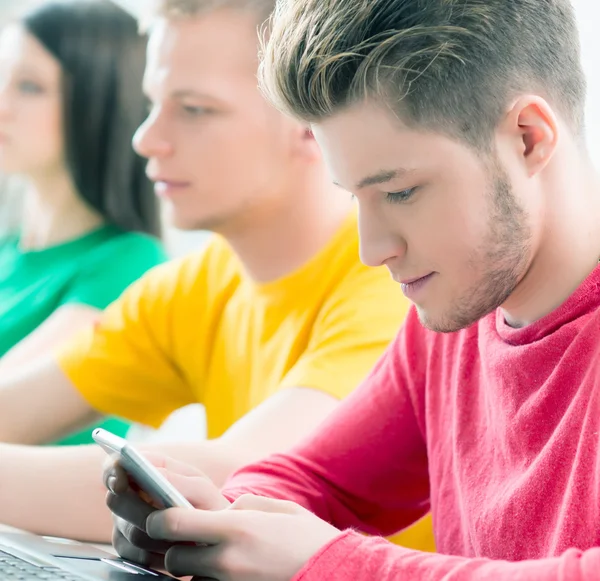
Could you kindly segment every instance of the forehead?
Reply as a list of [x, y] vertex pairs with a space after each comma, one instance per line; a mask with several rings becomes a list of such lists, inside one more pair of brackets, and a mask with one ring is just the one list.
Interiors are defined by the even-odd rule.
[[222, 10], [195, 17], [173, 20], [159, 19], [153, 26], [150, 34], [145, 81], [147, 88], [151, 91], [159, 86], [176, 90], [184, 88], [192, 88], [220, 93], [225, 95], [235, 88], [245, 84], [255, 87], [257, 83], [256, 76], [258, 64], [258, 40], [256, 18], [246, 12], [229, 10]]
[[313, 130], [334, 180], [348, 190], [357, 190], [356, 186], [366, 178], [387, 172], [418, 171], [438, 172], [450, 168], [454, 164], [470, 165], [476, 163], [476, 157], [467, 147], [440, 133], [408, 127], [385, 105], [366, 101], [351, 106], [320, 122], [313, 125]]
[[30, 72], [36, 72], [42, 74], [57, 74], [60, 70], [60, 65], [52, 55], [43, 47], [39, 41], [22, 27], [16, 24], [5, 27], [0, 34], [0, 66], [20, 66], [27, 69]]

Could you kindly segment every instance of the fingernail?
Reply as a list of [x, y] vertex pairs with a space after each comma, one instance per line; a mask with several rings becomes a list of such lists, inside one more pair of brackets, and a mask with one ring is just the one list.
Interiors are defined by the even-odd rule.
[[146, 533], [152, 538], [156, 539], [159, 537], [154, 536], [155, 533], [153, 523], [156, 515], [158, 511], [152, 513], [147, 517], [145, 525]]
[[107, 487], [114, 495], [115, 493], [115, 488], [117, 480], [115, 476], [110, 476], [107, 480]]

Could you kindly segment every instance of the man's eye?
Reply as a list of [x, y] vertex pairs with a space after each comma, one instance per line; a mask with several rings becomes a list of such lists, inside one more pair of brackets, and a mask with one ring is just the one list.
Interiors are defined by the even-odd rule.
[[207, 113], [207, 109], [205, 107], [197, 106], [183, 105], [182, 107], [185, 113], [191, 116], [199, 116], [204, 114]]
[[386, 199], [391, 203], [401, 203], [406, 201], [410, 199], [418, 189], [416, 186], [412, 188], [407, 189], [397, 192], [388, 192], [386, 195]]

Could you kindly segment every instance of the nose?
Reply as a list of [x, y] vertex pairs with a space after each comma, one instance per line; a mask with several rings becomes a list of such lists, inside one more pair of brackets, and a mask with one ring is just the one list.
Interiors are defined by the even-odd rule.
[[168, 137], [167, 126], [161, 118], [160, 114], [156, 114], [152, 113], [137, 130], [133, 139], [133, 147], [138, 154], [146, 158], [150, 158], [157, 157], [162, 158], [167, 157], [172, 154], [173, 148], [172, 143]]
[[368, 266], [375, 267], [383, 265], [391, 259], [399, 258], [403, 258], [406, 252], [406, 242], [400, 233], [396, 232], [392, 223], [379, 213], [373, 209], [359, 205], [358, 224], [359, 224], [360, 254], [361, 261]]

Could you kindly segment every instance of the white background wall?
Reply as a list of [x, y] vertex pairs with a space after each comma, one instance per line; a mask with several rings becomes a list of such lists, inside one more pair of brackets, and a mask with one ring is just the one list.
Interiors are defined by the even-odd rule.
[[584, 68], [586, 72], [588, 81], [587, 120], [588, 143], [592, 157], [600, 168], [600, 58], [600, 31], [599, 27], [600, 17], [600, 3], [596, 0], [574, 0], [574, 4], [578, 18], [581, 36]]

